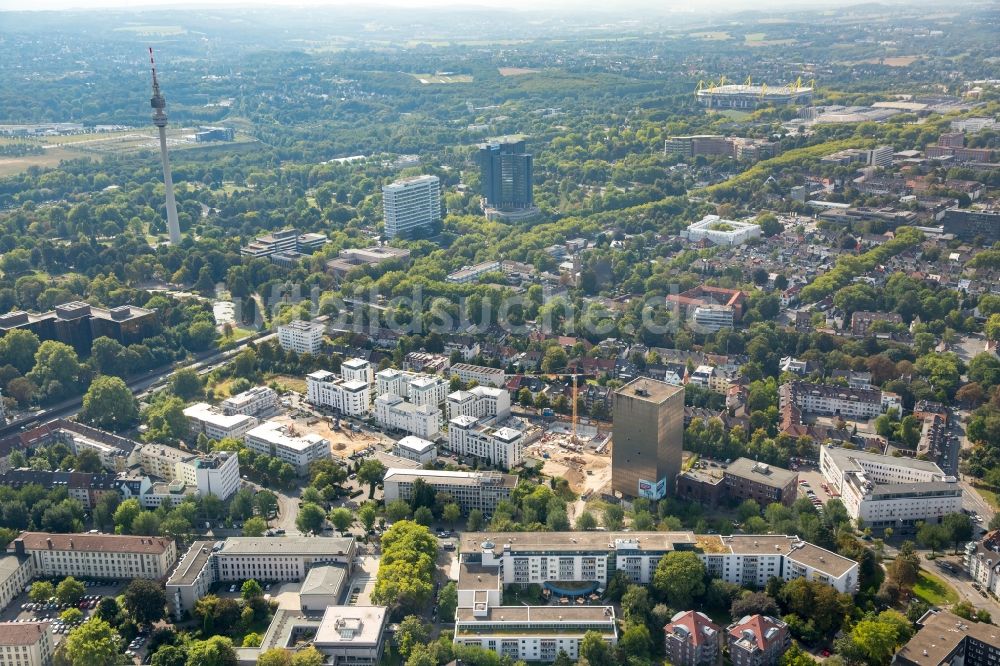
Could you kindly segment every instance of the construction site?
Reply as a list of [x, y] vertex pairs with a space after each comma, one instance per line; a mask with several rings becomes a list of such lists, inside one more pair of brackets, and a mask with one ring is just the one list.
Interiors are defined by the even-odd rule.
[[610, 491], [611, 473], [611, 461], [610, 454], [611, 434], [590, 425], [577, 424], [575, 435], [572, 423], [553, 422], [540, 437], [526, 447], [525, 454], [542, 461], [542, 472], [547, 476], [558, 479], [565, 478], [573, 491], [584, 499]]

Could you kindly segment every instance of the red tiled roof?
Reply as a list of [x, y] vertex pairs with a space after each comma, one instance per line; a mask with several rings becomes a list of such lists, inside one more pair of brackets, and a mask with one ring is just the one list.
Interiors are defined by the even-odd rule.
[[664, 627], [667, 633], [673, 633], [673, 627], [679, 626], [685, 628], [691, 637], [691, 645], [698, 646], [707, 642], [707, 638], [703, 632], [703, 628], [707, 627], [714, 630], [717, 636], [720, 631], [720, 627], [711, 622], [709, 618], [700, 612], [692, 611], [687, 611], [681, 616], [676, 618]]
[[23, 532], [16, 541], [23, 541], [26, 550], [77, 550], [83, 552], [124, 552], [146, 554], [161, 554], [168, 549], [170, 540], [160, 537], [117, 535], [71, 534], [62, 534], [38, 532]]

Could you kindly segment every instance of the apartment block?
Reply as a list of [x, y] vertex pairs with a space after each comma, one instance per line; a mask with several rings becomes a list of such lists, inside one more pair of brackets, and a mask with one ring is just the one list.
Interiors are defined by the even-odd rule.
[[375, 374], [377, 392], [378, 396], [393, 395], [403, 398], [416, 405], [430, 405], [436, 407], [445, 402], [450, 386], [448, 381], [442, 376], [423, 374], [392, 369], [385, 369]]
[[48, 622], [0, 622], [0, 666], [50, 666], [53, 660], [54, 644], [53, 636]]
[[[969, 576], [988, 592], [1000, 598], [1000, 530], [995, 530], [986, 534], [981, 541], [970, 541], [966, 546], [964, 560], [964, 566]], [[2, 592], [0, 592], [0, 600], [2, 600]]]
[[789, 404], [793, 405], [802, 412], [861, 420], [866, 420], [876, 417], [892, 408], [901, 409], [901, 401], [898, 395], [872, 388], [853, 388], [824, 384], [815, 384], [795, 381], [784, 384], [779, 388], [779, 405], [782, 410]]
[[477, 417], [461, 415], [449, 420], [447, 447], [460, 456], [474, 457], [488, 464], [505, 469], [509, 469], [521, 463], [523, 458], [524, 436], [521, 431], [507, 427], [496, 428], [481, 422]]
[[6, 554], [0, 557], [0, 611], [5, 610], [12, 600], [22, 593], [31, 582], [34, 575], [34, 571], [31, 558]]
[[435, 406], [428, 404], [416, 404], [406, 401], [398, 395], [387, 394], [378, 396], [374, 402], [374, 413], [376, 421], [384, 428], [401, 431], [426, 439], [436, 439], [440, 431], [440, 410]]
[[259, 454], [269, 455], [291, 464], [299, 475], [307, 475], [311, 462], [331, 458], [330, 441], [314, 433], [297, 434], [288, 426], [279, 422], [267, 421], [246, 432], [244, 439], [247, 447]]
[[447, 395], [447, 408], [449, 420], [458, 416], [469, 416], [479, 419], [494, 419], [501, 421], [509, 417], [511, 413], [510, 394], [505, 388], [496, 388], [489, 386], [477, 386], [467, 391], [456, 391]]
[[325, 329], [323, 325], [315, 322], [296, 320], [287, 324], [279, 325], [277, 330], [279, 343], [284, 352], [290, 351], [300, 354], [315, 354], [319, 353]]
[[910, 458], [889, 456], [831, 446], [822, 446], [820, 453], [820, 468], [831, 489], [839, 494], [851, 518], [861, 521], [866, 527], [879, 528], [891, 527], [898, 532], [905, 529], [913, 530], [919, 522], [940, 522], [946, 514], [962, 511], [962, 488], [955, 477], [946, 475], [935, 463]]
[[460, 380], [466, 383], [474, 381], [483, 386], [491, 386], [499, 388], [504, 386], [506, 382], [506, 375], [503, 369], [474, 365], [466, 363], [457, 363], [451, 367], [451, 374], [458, 376]]
[[677, 666], [715, 666], [721, 663], [722, 653], [721, 628], [712, 622], [710, 618], [703, 613], [695, 611], [678, 612], [664, 628], [665, 638], [665, 653], [670, 664]]
[[349, 379], [338, 377], [332, 372], [321, 370], [306, 375], [307, 391], [306, 400], [313, 405], [328, 407], [338, 411], [342, 414], [365, 419], [371, 412], [371, 391], [369, 382]]
[[791, 637], [786, 623], [774, 617], [762, 615], [744, 616], [727, 628], [727, 639], [730, 657], [733, 666], [777, 666], [781, 656], [791, 645]]
[[892, 662], [893, 666], [993, 666], [1000, 662], [1000, 630], [994, 625], [966, 620], [944, 609], [929, 611], [916, 622], [919, 629], [913, 637], [898, 650]]
[[384, 230], [386, 238], [411, 237], [416, 233], [433, 229], [441, 221], [441, 198], [439, 177], [430, 175], [423, 175], [396, 181], [382, 188], [384, 214]]
[[195, 489], [199, 495], [213, 495], [225, 500], [238, 490], [240, 482], [240, 471], [237, 452], [222, 452], [207, 454], [197, 454], [159, 444], [146, 444], [136, 449], [137, 461], [146, 474], [168, 481], [180, 481], [185, 485]]
[[371, 386], [374, 384], [374, 378], [373, 369], [370, 362], [361, 358], [352, 358], [342, 361], [340, 370], [344, 381], [361, 382]]
[[518, 481], [517, 476], [495, 472], [472, 472], [389, 468], [384, 477], [385, 498], [387, 503], [396, 499], [411, 500], [413, 487], [419, 478], [434, 489], [435, 493], [446, 493], [452, 497], [466, 515], [473, 509], [477, 509], [488, 515], [492, 514], [498, 502], [509, 498]]
[[158, 537], [93, 534], [62, 534], [35, 532], [24, 532], [7, 548], [17, 556], [30, 558], [35, 574], [43, 577], [72, 576], [105, 579], [124, 579], [143, 578], [157, 580], [166, 577], [177, 558], [174, 540]]
[[258, 386], [226, 399], [220, 404], [224, 415], [235, 415], [258, 416], [277, 409], [278, 403], [278, 396], [276, 391], [267, 386]]
[[207, 403], [201, 402], [185, 408], [183, 412], [188, 421], [192, 435], [203, 433], [211, 439], [219, 440], [225, 438], [241, 438], [259, 423], [255, 417], [238, 414], [227, 415], [222, 410]]
[[393, 450], [393, 454], [407, 460], [423, 465], [434, 461], [437, 456], [437, 447], [433, 442], [411, 435], [402, 438], [395, 443]]
[[218, 582], [240, 582], [252, 578], [260, 581], [301, 582], [312, 568], [327, 565], [343, 566], [349, 575], [357, 552], [353, 537], [231, 537], [223, 541], [195, 541], [166, 584], [168, 604], [172, 612], [179, 617], [184, 611], [193, 609], [195, 602], [207, 594], [212, 585]]

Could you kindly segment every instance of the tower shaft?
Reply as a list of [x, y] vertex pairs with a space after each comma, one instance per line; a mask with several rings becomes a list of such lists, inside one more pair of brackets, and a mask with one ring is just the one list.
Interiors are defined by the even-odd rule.
[[181, 240], [181, 234], [180, 230], [167, 147], [166, 134], [167, 117], [165, 111], [165, 99], [160, 90], [153, 57], [153, 51], [150, 46], [149, 52], [152, 75], [152, 96], [150, 102], [153, 113], [153, 121], [158, 130], [161, 158], [164, 173], [165, 201], [169, 239], [171, 244], [179, 244]]

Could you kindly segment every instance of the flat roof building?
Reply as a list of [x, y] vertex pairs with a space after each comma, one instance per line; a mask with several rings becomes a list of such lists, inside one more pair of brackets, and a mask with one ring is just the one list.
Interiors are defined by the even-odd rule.
[[703, 219], [688, 226], [685, 233], [689, 241], [696, 241], [707, 239], [717, 245], [731, 246], [740, 245], [753, 239], [760, 238], [762, 234], [761, 228], [758, 224], [723, 219], [717, 215], [706, 215]]
[[415, 233], [431, 231], [441, 223], [441, 204], [440, 181], [437, 176], [423, 175], [398, 180], [382, 188], [384, 214], [384, 233], [387, 238], [412, 237]]
[[386, 503], [399, 499], [409, 501], [412, 497], [414, 485], [418, 479], [433, 488], [436, 493], [446, 493], [450, 495], [466, 515], [475, 508], [488, 515], [493, 513], [498, 503], [509, 498], [518, 481], [517, 476], [492, 472], [472, 472], [389, 468], [383, 478], [385, 499]]
[[222, 410], [207, 403], [199, 402], [185, 408], [183, 412], [188, 421], [192, 434], [203, 433], [211, 439], [219, 440], [225, 438], [241, 438], [252, 428], [258, 424], [258, 420], [254, 417], [241, 414], [225, 414]]
[[325, 611], [321, 622], [313, 640], [314, 647], [329, 658], [325, 663], [331, 666], [375, 666], [381, 661], [383, 648], [386, 641], [384, 636], [387, 625], [387, 608], [382, 606], [330, 606]]
[[279, 343], [282, 349], [286, 351], [292, 351], [298, 354], [317, 354], [320, 350], [325, 329], [324, 325], [309, 321], [296, 320], [279, 326], [277, 330]]
[[290, 463], [299, 475], [307, 474], [311, 463], [318, 460], [329, 459], [331, 452], [330, 441], [315, 433], [298, 434], [293, 432], [288, 425], [274, 421], [267, 421], [247, 431], [243, 440], [249, 448], [257, 453], [273, 456], [284, 462]]
[[940, 609], [929, 611], [916, 622], [919, 629], [913, 637], [898, 650], [892, 662], [893, 666], [990, 666], [1000, 662], [1000, 628], [992, 624], [966, 620], [947, 610]]
[[425, 464], [431, 462], [437, 458], [437, 446], [432, 442], [412, 435], [408, 435], [397, 441], [394, 445], [393, 454], [402, 458], [421, 464]]
[[684, 388], [646, 378], [638, 378], [615, 392], [612, 461], [612, 490], [627, 497], [642, 497], [660, 499], [674, 493], [676, 478], [680, 471], [682, 457]]

